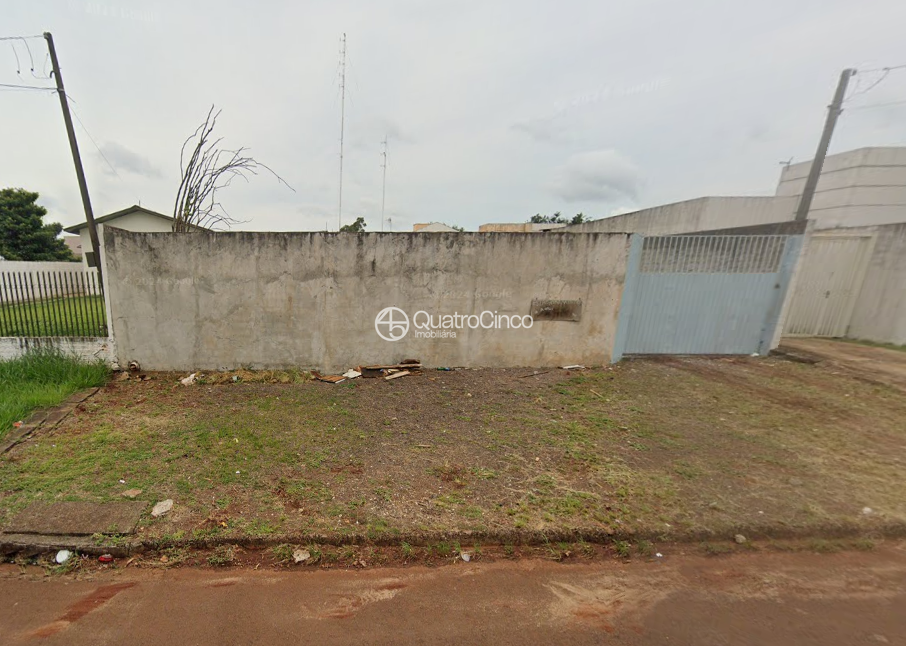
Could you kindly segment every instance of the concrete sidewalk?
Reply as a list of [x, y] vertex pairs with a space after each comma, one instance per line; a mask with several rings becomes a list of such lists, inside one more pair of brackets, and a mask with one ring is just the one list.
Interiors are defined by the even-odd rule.
[[185, 570], [155, 571], [130, 569], [92, 574], [90, 580], [44, 578], [39, 570], [23, 575], [18, 567], [0, 566], [0, 642], [7, 644], [129, 645], [188, 644], [496, 644], [715, 644], [830, 645], [906, 643], [906, 546], [892, 543], [874, 551], [830, 554], [770, 553], [711, 558], [665, 554], [663, 558], [627, 564], [612, 561], [573, 565], [534, 560], [482, 564], [474, 562], [435, 568], [376, 569], [363, 571]]

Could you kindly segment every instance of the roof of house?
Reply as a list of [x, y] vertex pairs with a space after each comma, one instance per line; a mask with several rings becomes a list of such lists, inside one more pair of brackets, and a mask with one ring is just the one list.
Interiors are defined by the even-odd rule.
[[[105, 223], [136, 212], [140, 212], [167, 220], [172, 222], [174, 218], [151, 210], [138, 205], [133, 205], [122, 210], [94, 218], [95, 224]], [[88, 226], [87, 221], [76, 225], [65, 227], [63, 230], [69, 233], [78, 233], [82, 229]]]
[[437, 222], [432, 222], [425, 224], [418, 224], [414, 225], [414, 231], [419, 232], [457, 232], [458, 230], [448, 225]]

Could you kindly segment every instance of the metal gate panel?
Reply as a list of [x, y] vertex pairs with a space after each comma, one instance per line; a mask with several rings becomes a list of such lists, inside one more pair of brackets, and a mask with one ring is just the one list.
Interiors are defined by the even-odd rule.
[[682, 235], [655, 237], [633, 236], [616, 341], [613, 355], [616, 362], [623, 354], [746, 354], [767, 352], [777, 324], [792, 269], [798, 256], [802, 235]]
[[870, 234], [863, 235], [815, 234], [810, 239], [794, 289], [783, 334], [794, 336], [817, 336], [836, 337], [845, 336], [865, 275], [874, 245], [874, 237]]

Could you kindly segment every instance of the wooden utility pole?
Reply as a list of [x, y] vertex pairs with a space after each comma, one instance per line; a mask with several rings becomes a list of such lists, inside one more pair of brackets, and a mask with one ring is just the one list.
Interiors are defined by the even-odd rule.
[[88, 228], [94, 255], [98, 278], [98, 284], [103, 292], [104, 286], [100, 256], [100, 244], [92, 209], [86, 180], [81, 160], [61, 73], [53, 40], [51, 33], [45, 31], [44, 36], [47, 42], [55, 81], [61, 105], [73, 160], [75, 167]]
[[804, 187], [795, 217], [797, 221], [806, 220], [823, 166], [831, 138], [835, 128], [837, 120], [842, 110], [842, 105], [850, 77], [856, 74], [856, 70], [848, 68], [842, 71], [832, 102], [828, 109], [828, 113], [823, 132]]

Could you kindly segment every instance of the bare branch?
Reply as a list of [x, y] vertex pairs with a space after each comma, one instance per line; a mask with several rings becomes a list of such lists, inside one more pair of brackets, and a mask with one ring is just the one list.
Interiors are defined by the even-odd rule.
[[[180, 160], [181, 179], [176, 196], [173, 215], [173, 232], [186, 232], [204, 228], [228, 227], [241, 221], [232, 218], [217, 199], [217, 191], [228, 187], [237, 176], [249, 182], [249, 175], [258, 175], [259, 168], [266, 170], [291, 190], [295, 191], [287, 182], [268, 166], [247, 155], [248, 148], [243, 147], [233, 150], [219, 148], [222, 138], [210, 140], [220, 111], [211, 106], [206, 118], [184, 142], [181, 149]], [[195, 143], [190, 156], [186, 159], [187, 147], [194, 141]]]

